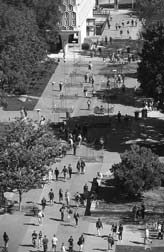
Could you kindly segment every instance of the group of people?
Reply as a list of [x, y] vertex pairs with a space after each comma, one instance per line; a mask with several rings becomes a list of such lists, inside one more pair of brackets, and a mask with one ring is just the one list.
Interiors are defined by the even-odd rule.
[[[40, 249], [42, 246], [44, 252], [47, 252], [48, 248], [51, 246], [52, 252], [56, 252], [58, 247], [59, 241], [56, 235], [57, 234], [54, 234], [51, 240], [51, 245], [49, 245], [50, 242], [49, 241], [46, 235], [43, 236], [42, 231], [39, 231], [38, 233], [34, 230], [32, 234], [32, 243], [34, 248], [38, 247], [36, 248]], [[72, 236], [70, 236], [67, 242], [67, 248], [63, 242], [61, 244], [60, 251], [63, 252], [70, 251], [68, 252], [73, 252], [74, 246], [74, 240]], [[77, 242], [77, 243], [79, 247], [79, 251], [81, 251], [83, 250], [83, 246], [85, 241], [84, 235], [82, 233]]]

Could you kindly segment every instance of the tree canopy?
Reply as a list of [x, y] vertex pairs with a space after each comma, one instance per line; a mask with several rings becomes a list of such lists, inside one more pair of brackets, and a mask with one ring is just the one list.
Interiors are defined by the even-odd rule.
[[154, 22], [161, 20], [164, 20], [163, 17], [164, 19], [163, 13], [164, 15], [164, 1], [162, 0], [136, 0], [136, 9], [138, 12], [141, 18], [144, 18], [148, 24]]
[[138, 75], [138, 79], [145, 94], [151, 97], [154, 97], [156, 101], [157, 100], [161, 100], [163, 96], [164, 92], [164, 46], [163, 48], [164, 40], [164, 26], [161, 22], [160, 24], [152, 26], [152, 25], [147, 28], [142, 34], [144, 42], [143, 45], [142, 51], [140, 55], [140, 59], [141, 59], [140, 63], [138, 65], [138, 69], [137, 71]]
[[24, 121], [18, 119], [10, 124], [7, 132], [4, 138], [3, 144], [3, 148], [0, 149], [0, 164], [1, 168], [0, 173], [0, 184], [3, 189], [11, 191], [16, 189], [19, 193], [20, 199], [20, 204], [23, 192], [27, 191], [35, 186], [40, 184], [43, 182], [43, 178], [48, 172], [45, 166], [54, 161], [55, 158], [58, 154], [59, 142], [49, 128], [49, 125], [39, 126], [31, 121], [30, 120]]
[[111, 169], [113, 172], [116, 185], [118, 187], [123, 191], [130, 196], [134, 196], [139, 195], [144, 191], [146, 191], [155, 187], [157, 187], [161, 185], [161, 179], [163, 175], [162, 169], [164, 168], [162, 164], [159, 161], [158, 156], [153, 153], [152, 153], [151, 149], [145, 148], [146, 147], [141, 147], [134, 145], [136, 146], [132, 146], [130, 151], [124, 151], [126, 152], [121, 155], [121, 162], [117, 164], [114, 164]]
[[[30, 81], [31, 74], [34, 67], [46, 56], [48, 44], [48, 39], [53, 37], [53, 43], [56, 43], [55, 37], [57, 33], [57, 25], [60, 18], [59, 5], [59, 1], [49, 0], [45, 1], [35, 0], [0, 0], [0, 68], [1, 88], [11, 92], [19, 88], [22, 93], [27, 92]], [[50, 35], [46, 36], [48, 31]]]

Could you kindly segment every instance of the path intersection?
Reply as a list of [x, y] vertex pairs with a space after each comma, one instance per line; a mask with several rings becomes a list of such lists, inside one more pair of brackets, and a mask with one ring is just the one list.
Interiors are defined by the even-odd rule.
[[[9, 248], [9, 252], [16, 252], [43, 251], [43, 248], [37, 249], [33, 248], [31, 238], [32, 233], [35, 229], [37, 232], [42, 231], [43, 235], [47, 235], [49, 242], [49, 247], [48, 251], [52, 251], [51, 246], [51, 239], [55, 233], [58, 239], [57, 250], [59, 252], [63, 241], [68, 249], [68, 240], [71, 234], [74, 240], [74, 250], [77, 251], [79, 250], [77, 243], [79, 237], [83, 232], [85, 237], [84, 252], [99, 251], [107, 251], [107, 236], [111, 231], [111, 225], [112, 221], [102, 215], [103, 229], [101, 233], [101, 237], [97, 236], [96, 224], [97, 216], [85, 216], [85, 208], [80, 206], [78, 210], [80, 217], [78, 226], [76, 228], [73, 216], [68, 219], [66, 214], [64, 222], [60, 221], [60, 210], [61, 205], [58, 201], [58, 192], [61, 187], [64, 191], [69, 190], [71, 197], [71, 205], [74, 212], [75, 206], [74, 196], [76, 192], [82, 193], [84, 184], [87, 183], [90, 191], [93, 178], [97, 177], [97, 172], [101, 172], [105, 175], [109, 174], [109, 168], [115, 163], [120, 162], [120, 156], [119, 152], [115, 152], [103, 150], [103, 152], [88, 147], [82, 144], [77, 150], [77, 154], [75, 157], [70, 149], [67, 155], [58, 162], [52, 165], [53, 170], [58, 166], [60, 173], [59, 181], [56, 181], [54, 177], [52, 181], [44, 186], [44, 188], [32, 190], [24, 194], [23, 201], [23, 205], [27, 206], [34, 202], [39, 205], [44, 195], [48, 200], [48, 194], [51, 188], [55, 191], [55, 202], [52, 206], [48, 204], [45, 209], [45, 215], [42, 226], [39, 226], [37, 217], [27, 215], [27, 208], [25, 207], [21, 213], [15, 212], [11, 214], [0, 215], [0, 247], [2, 247], [2, 235], [5, 230], [10, 237]], [[83, 55], [79, 52], [74, 53], [70, 51], [65, 63], [62, 59], [48, 83], [34, 110], [28, 112], [29, 117], [36, 120], [42, 115], [56, 123], [66, 119], [66, 108], [72, 110], [71, 117], [94, 116], [94, 107], [103, 105], [108, 112], [108, 106], [112, 106], [113, 104], [107, 104], [101, 99], [92, 96], [92, 89], [91, 85], [84, 83], [84, 76], [88, 69], [88, 64], [91, 59], [93, 66], [93, 73], [95, 77], [95, 92], [105, 87], [106, 77], [100, 73], [104, 67], [104, 61], [99, 57], [90, 58], [89, 56]], [[123, 241], [116, 241], [112, 251], [121, 252], [125, 251], [132, 252], [144, 251], [143, 238], [144, 233], [143, 226], [134, 226], [124, 225]], [[112, 115], [117, 115], [118, 111], [123, 115], [127, 114], [134, 117], [134, 113], [137, 107], [131, 106], [127, 106], [120, 104], [114, 104], [114, 109]], [[114, 30], [115, 20], [129, 19], [126, 13], [112, 12], [113, 17], [111, 27], [112, 37], [119, 37], [119, 33]], [[73, 168], [73, 177], [64, 181], [61, 173], [63, 166], [71, 164]], [[9, 119], [12, 120], [17, 116], [19, 117], [19, 111], [6, 112], [2, 110], [1, 113], [0, 121], [5, 122]], [[86, 170], [85, 174], [77, 174], [76, 169], [77, 160], [82, 156], [86, 161]], [[138, 86], [137, 80], [133, 78], [127, 77], [125, 83], [127, 88], [134, 88]], [[135, 26], [135, 29], [130, 28], [131, 37], [136, 39], [140, 25], [138, 23], [138, 30]], [[164, 251], [163, 244], [155, 242], [153, 246], [161, 246], [157, 252]], [[83, 89], [86, 84], [88, 91], [88, 98], [84, 97]], [[64, 84], [63, 91], [59, 93], [59, 83], [61, 80]], [[89, 97], [91, 100], [91, 109], [87, 110], [87, 101]], [[103, 36], [110, 35], [109, 31], [105, 28]], [[17, 200], [18, 195], [16, 193], [13, 199]], [[140, 251], [133, 247], [134, 243], [136, 248], [140, 247]], [[64, 98], [61, 98], [61, 93]], [[164, 115], [160, 114], [161, 118]]]

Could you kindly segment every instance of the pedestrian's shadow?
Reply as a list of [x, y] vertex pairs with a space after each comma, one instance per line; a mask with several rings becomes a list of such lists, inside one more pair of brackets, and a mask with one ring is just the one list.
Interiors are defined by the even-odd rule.
[[29, 225], [34, 226], [40, 226], [38, 224], [32, 223], [26, 223], [22, 224], [24, 225], [31, 226]]
[[96, 234], [88, 233], [83, 233], [84, 235], [93, 236], [98, 236]]
[[33, 247], [33, 245], [31, 244], [19, 244], [19, 246], [24, 247]]
[[68, 226], [73, 227], [75, 226], [75, 225], [67, 223], [63, 224], [65, 223], [61, 223], [62, 226], [70, 227]]
[[135, 241], [130, 241], [131, 243], [136, 244], [140, 244], [145, 245], [143, 242]]
[[61, 219], [53, 218], [49, 218], [50, 220], [57, 221], [61, 221]]
[[107, 249], [95, 248], [93, 250], [103, 251], [107, 251]]

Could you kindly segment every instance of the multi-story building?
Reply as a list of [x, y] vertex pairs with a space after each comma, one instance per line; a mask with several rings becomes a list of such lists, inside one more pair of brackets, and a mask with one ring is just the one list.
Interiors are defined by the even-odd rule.
[[66, 52], [68, 43], [72, 43], [74, 41], [80, 45], [83, 43], [85, 37], [88, 36], [94, 36], [95, 34], [95, 21], [93, 17], [93, 9], [95, 6], [95, 0], [61, 0], [62, 2], [60, 9], [62, 16], [61, 21], [59, 25], [61, 38], [62, 40], [62, 47]]

